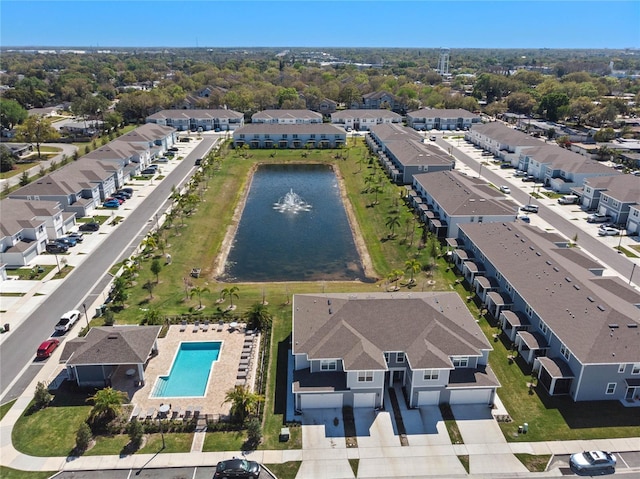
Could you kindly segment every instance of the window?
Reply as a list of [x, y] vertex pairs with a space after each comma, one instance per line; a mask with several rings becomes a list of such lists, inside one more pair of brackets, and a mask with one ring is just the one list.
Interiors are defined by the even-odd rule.
[[359, 371], [358, 374], [358, 382], [373, 382], [373, 371]]
[[562, 344], [560, 348], [560, 352], [564, 357], [567, 360], [569, 360], [570, 356], [570, 352], [567, 347], [563, 344]]
[[337, 361], [335, 360], [321, 360], [321, 370], [324, 371], [333, 371], [337, 370]]
[[532, 308], [528, 305], [526, 305], [525, 309], [525, 313], [530, 317], [532, 317], [533, 312]]
[[543, 334], [546, 334], [548, 330], [548, 327], [545, 322], [541, 320], [539, 325], [540, 329]]
[[439, 371], [437, 370], [425, 370], [424, 372], [423, 379], [426, 380], [437, 380], [439, 377]]
[[396, 362], [400, 363], [404, 363], [405, 361], [405, 353], [403, 352], [400, 352], [396, 353]]
[[626, 366], [625, 364], [620, 364], [618, 369], [618, 373], [624, 373]]
[[390, 359], [390, 354], [387, 352], [385, 352], [384, 355], [385, 362], [388, 364]]
[[608, 395], [610, 395], [615, 393], [616, 385], [616, 383], [609, 383], [607, 384], [606, 393]]
[[452, 362], [453, 362], [453, 366], [456, 367], [464, 368], [468, 367], [469, 358], [467, 357], [453, 357]]
[[285, 133], [283, 134], [282, 135], [283, 140], [284, 139], [287, 138], [288, 135]]
[[640, 363], [635, 363], [634, 365], [633, 363], [631, 374], [634, 375], [640, 374]]

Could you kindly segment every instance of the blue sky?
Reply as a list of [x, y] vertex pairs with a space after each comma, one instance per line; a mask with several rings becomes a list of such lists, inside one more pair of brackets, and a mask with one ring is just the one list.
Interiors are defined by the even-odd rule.
[[35, 45], [42, 46], [143, 47], [349, 47], [476, 48], [640, 48], [640, 0], [537, 1], [379, 0], [326, 0], [322, 1], [220, 0], [209, 1], [153, 0], [139, 1], [117, 0], [106, 1], [92, 0], [60, 1], [1, 0], [0, 5], [0, 43], [3, 47]]

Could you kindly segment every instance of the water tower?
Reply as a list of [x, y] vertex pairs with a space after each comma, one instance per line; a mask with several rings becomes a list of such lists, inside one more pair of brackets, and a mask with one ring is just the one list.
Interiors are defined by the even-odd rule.
[[449, 77], [449, 68], [450, 50], [447, 48], [441, 48], [440, 52], [437, 70], [439, 74], [445, 77]]

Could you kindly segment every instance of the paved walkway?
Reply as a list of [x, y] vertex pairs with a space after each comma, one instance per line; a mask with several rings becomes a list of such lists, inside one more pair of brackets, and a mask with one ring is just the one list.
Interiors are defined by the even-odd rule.
[[[59, 165], [65, 154], [70, 160], [77, 149], [77, 146], [61, 143], [43, 143], [41, 147], [47, 147], [60, 148], [62, 151], [51, 159], [45, 161], [41, 161], [35, 166], [27, 170], [29, 177], [36, 177], [40, 172], [41, 167], [47, 171], [53, 161], [54, 161]], [[5, 188], [6, 184], [8, 188], [19, 184], [22, 174], [17, 174], [5, 179], [0, 179], [0, 191]]]

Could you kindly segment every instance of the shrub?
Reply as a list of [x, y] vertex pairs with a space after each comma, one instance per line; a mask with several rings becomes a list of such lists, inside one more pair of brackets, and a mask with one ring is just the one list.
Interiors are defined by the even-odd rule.
[[129, 436], [130, 440], [129, 444], [132, 449], [137, 450], [141, 445], [144, 434], [144, 429], [141, 423], [135, 419], [129, 423], [127, 428], [127, 432]]
[[78, 429], [76, 436], [76, 450], [78, 453], [82, 453], [86, 451], [92, 439], [92, 434], [91, 430], [89, 426], [86, 422], [83, 422]]
[[46, 386], [43, 382], [38, 382], [36, 388], [34, 395], [34, 401], [36, 409], [41, 409], [47, 406], [52, 401], [53, 397]]

